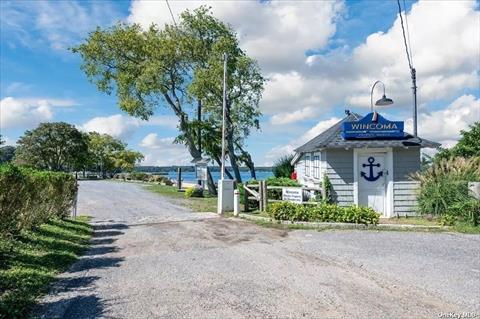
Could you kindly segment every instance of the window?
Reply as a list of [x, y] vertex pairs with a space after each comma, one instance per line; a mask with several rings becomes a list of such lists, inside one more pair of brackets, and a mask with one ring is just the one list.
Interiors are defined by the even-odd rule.
[[310, 156], [306, 156], [305, 159], [305, 176], [310, 176], [310, 164], [311, 166]]
[[317, 156], [313, 156], [313, 174], [314, 178], [320, 179], [320, 156], [316, 155]]

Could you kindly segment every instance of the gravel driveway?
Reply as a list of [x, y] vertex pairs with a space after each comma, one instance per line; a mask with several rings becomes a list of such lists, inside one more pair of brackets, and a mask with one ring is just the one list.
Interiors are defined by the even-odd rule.
[[171, 203], [165, 198], [147, 191], [137, 184], [97, 181], [80, 182], [79, 213], [93, 216], [95, 231], [91, 250], [66, 273], [61, 275], [59, 281], [34, 312], [34, 317], [52, 318], [345, 318], [438, 318], [452, 312], [460, 313], [473, 312], [480, 318], [480, 236], [440, 233], [387, 232], [367, 231], [288, 231], [260, 227], [246, 222], [218, 217], [214, 214], [195, 213]]

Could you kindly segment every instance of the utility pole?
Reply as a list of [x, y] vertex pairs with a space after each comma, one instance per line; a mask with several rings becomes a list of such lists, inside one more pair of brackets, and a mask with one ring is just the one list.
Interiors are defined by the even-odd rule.
[[221, 180], [224, 180], [225, 168], [225, 145], [226, 123], [226, 106], [227, 84], [227, 62], [228, 56], [225, 52], [223, 56], [224, 60], [224, 66], [223, 87], [223, 105], [222, 126], [222, 157], [221, 176]]
[[202, 146], [201, 141], [202, 143], [201, 134], [201, 130], [202, 112], [202, 103], [200, 99], [198, 100], [197, 111], [197, 117], [198, 125], [197, 132], [198, 138], [197, 136], [198, 141], [198, 145], [199, 153], [202, 154]]
[[417, 126], [417, 95], [416, 76], [416, 69], [412, 67], [411, 68], [411, 76], [412, 82], [413, 100], [414, 104], [413, 115], [413, 129], [414, 137], [418, 137]]
[[225, 180], [225, 153], [226, 121], [227, 93], [227, 63], [228, 57], [226, 52], [223, 56], [224, 60], [223, 89], [223, 107], [222, 114], [223, 112], [222, 121], [222, 148], [221, 171], [221, 178], [218, 183], [218, 187], [217, 210], [218, 214], [222, 214], [225, 212], [234, 210], [234, 180]]

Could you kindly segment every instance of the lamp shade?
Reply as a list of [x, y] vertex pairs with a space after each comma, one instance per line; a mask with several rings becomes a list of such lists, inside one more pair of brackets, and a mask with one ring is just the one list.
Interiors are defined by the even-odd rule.
[[381, 99], [377, 100], [375, 104], [377, 106], [383, 106], [390, 105], [394, 103], [392, 99], [388, 98], [384, 95], [383, 95]]

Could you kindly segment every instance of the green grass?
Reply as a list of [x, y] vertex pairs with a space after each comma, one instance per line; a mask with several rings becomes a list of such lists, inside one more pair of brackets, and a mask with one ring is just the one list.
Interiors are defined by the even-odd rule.
[[473, 226], [473, 225], [462, 222], [458, 222], [453, 226], [451, 227], [453, 231], [461, 233], [476, 234], [480, 234], [480, 225], [478, 226]]
[[438, 226], [440, 225], [438, 221], [434, 219], [430, 220], [420, 217], [409, 217], [407, 218], [403, 217], [397, 218], [393, 217], [395, 218], [381, 218], [379, 222], [379, 224], [398, 224], [409, 225], [430, 226]]
[[148, 190], [162, 195], [168, 197], [172, 198], [177, 199], [179, 203], [191, 209], [196, 212], [217, 212], [217, 197], [209, 196], [208, 195], [202, 198], [195, 198], [193, 197], [189, 198], [185, 198], [185, 193], [178, 191], [177, 187], [173, 186], [159, 185], [150, 185], [145, 188]]
[[46, 224], [41, 225], [38, 229], [30, 231], [23, 231], [20, 235], [13, 238], [0, 237], [0, 318], [24, 318], [37, 298], [47, 291], [49, 285], [56, 275], [68, 269], [68, 268], [89, 245], [89, 240], [92, 234], [92, 227], [87, 223], [88, 218], [83, 215], [74, 220], [70, 219], [62, 220], [54, 220]]

